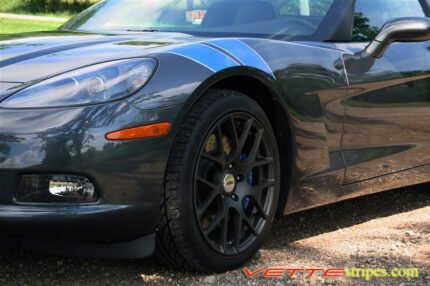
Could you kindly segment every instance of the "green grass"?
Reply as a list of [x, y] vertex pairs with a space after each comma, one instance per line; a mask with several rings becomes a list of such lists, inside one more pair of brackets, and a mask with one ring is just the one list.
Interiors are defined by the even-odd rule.
[[47, 31], [54, 30], [62, 25], [61, 23], [55, 22], [37, 21], [16, 19], [0, 18], [0, 34], [7, 34], [18, 33], [38, 31]]
[[33, 13], [28, 11], [22, 10], [17, 10], [19, 11], [9, 12], [1, 12], [0, 10], [0, 13], [6, 13], [22, 15], [26, 15], [41, 16], [50, 17], [67, 18], [67, 19], [71, 18], [76, 15], [78, 14], [76, 13], [61, 12], [51, 13], [41, 13], [37, 12]]

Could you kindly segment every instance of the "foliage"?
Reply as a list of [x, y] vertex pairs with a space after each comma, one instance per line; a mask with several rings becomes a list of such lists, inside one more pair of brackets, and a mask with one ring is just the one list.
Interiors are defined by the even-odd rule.
[[374, 39], [377, 35], [379, 30], [377, 27], [370, 26], [369, 21], [369, 19], [363, 15], [363, 13], [359, 12], [361, 13], [355, 13], [354, 20], [353, 41], [370, 41]]
[[12, 13], [27, 14], [51, 14], [72, 15], [78, 13], [99, 1], [100, 0], [0, 0], [0, 12]]

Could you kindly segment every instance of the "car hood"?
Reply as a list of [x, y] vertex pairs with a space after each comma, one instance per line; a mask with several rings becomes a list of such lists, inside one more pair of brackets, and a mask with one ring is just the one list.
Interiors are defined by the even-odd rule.
[[188, 34], [174, 33], [137, 33], [121, 35], [100, 35], [56, 31], [52, 32], [45, 32], [0, 36], [0, 83], [0, 88], [8, 87], [9, 90], [16, 83], [26, 83], [42, 79], [84, 66], [105, 61], [134, 56], [144, 56], [155, 51], [161, 47], [189, 42], [197, 41], [199, 39]]

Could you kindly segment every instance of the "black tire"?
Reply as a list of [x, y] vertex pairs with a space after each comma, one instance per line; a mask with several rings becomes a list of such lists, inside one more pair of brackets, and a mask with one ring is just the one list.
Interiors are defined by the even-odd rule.
[[[172, 148], [165, 177], [165, 187], [161, 205], [161, 218], [157, 238], [157, 255], [168, 266], [187, 271], [210, 272], [222, 272], [237, 268], [249, 260], [258, 251], [263, 239], [267, 234], [274, 220], [279, 194], [280, 165], [276, 138], [266, 115], [256, 102], [241, 93], [227, 90], [212, 90], [195, 104], [181, 126]], [[201, 172], [207, 177], [202, 180]]]

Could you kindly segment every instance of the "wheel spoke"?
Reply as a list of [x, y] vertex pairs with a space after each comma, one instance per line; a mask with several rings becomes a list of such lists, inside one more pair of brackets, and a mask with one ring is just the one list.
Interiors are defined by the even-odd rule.
[[261, 202], [262, 192], [266, 189], [274, 185], [275, 183], [275, 181], [274, 180], [270, 180], [258, 185], [253, 187], [253, 188], [250, 194], [253, 199], [257, 209], [260, 215], [265, 219], [267, 219], [267, 215]]
[[258, 235], [256, 230], [254, 226], [252, 224], [249, 219], [246, 215], [242, 215], [243, 220], [247, 226], [250, 231], [256, 236]]
[[250, 164], [250, 167], [253, 169], [257, 167], [261, 167], [275, 163], [273, 158], [263, 158], [265, 159], [260, 159], [255, 161]]
[[217, 197], [218, 195], [218, 193], [216, 192], [211, 192], [200, 206], [198, 206], [198, 210], [199, 216], [203, 215], [206, 211], [211, 205]]
[[262, 193], [264, 190], [274, 185], [275, 183], [275, 181], [274, 180], [270, 180], [256, 186], [253, 186], [250, 192], [250, 194], [259, 200], [261, 199]]
[[228, 228], [229, 220], [228, 211], [224, 217], [221, 231], [221, 245], [224, 250], [224, 252], [227, 246], [228, 232]]
[[223, 138], [223, 134], [221, 129], [221, 125], [219, 124], [216, 128], [217, 136], [216, 134], [217, 139], [218, 153], [218, 157], [224, 162], [226, 161], [224, 149]]
[[197, 181], [207, 186], [211, 189], [215, 191], [218, 189], [218, 186], [207, 180], [199, 176], [198, 178], [197, 176]]
[[235, 248], [239, 251], [240, 242], [242, 233], [242, 218], [240, 214], [236, 214], [235, 219], [235, 232], [234, 236], [235, 240]]
[[230, 117], [230, 122], [233, 134], [233, 138], [232, 138], [234, 142], [234, 147], [235, 145], [236, 149], [239, 149], [239, 139], [236, 126], [235, 121], [233, 117], [234, 116]]
[[255, 162], [257, 157], [258, 152], [260, 148], [260, 146], [264, 132], [262, 129], [257, 132], [255, 140], [254, 139], [253, 145], [249, 154], [248, 158], [248, 162]]
[[264, 209], [264, 208], [261, 203], [261, 198], [259, 198], [254, 195], [252, 195], [252, 197], [253, 199], [257, 209], [260, 215], [266, 220], [267, 220], [267, 215]]
[[222, 168], [225, 164], [225, 161], [222, 159], [211, 155], [206, 153], [202, 153], [201, 155], [203, 158], [218, 164], [222, 166]]
[[211, 223], [204, 231], [204, 232], [206, 236], [210, 234], [218, 225], [224, 218], [224, 212], [223, 212], [219, 214], [218, 214], [214, 220]]
[[256, 186], [255, 188], [257, 188], [260, 192], [274, 185], [275, 185], [275, 180], [267, 180], [267, 181], [261, 184]]
[[239, 158], [241, 154], [248, 138], [253, 124], [253, 119], [248, 119], [245, 124], [244, 129], [240, 137], [239, 142], [238, 152], [239, 156]]

